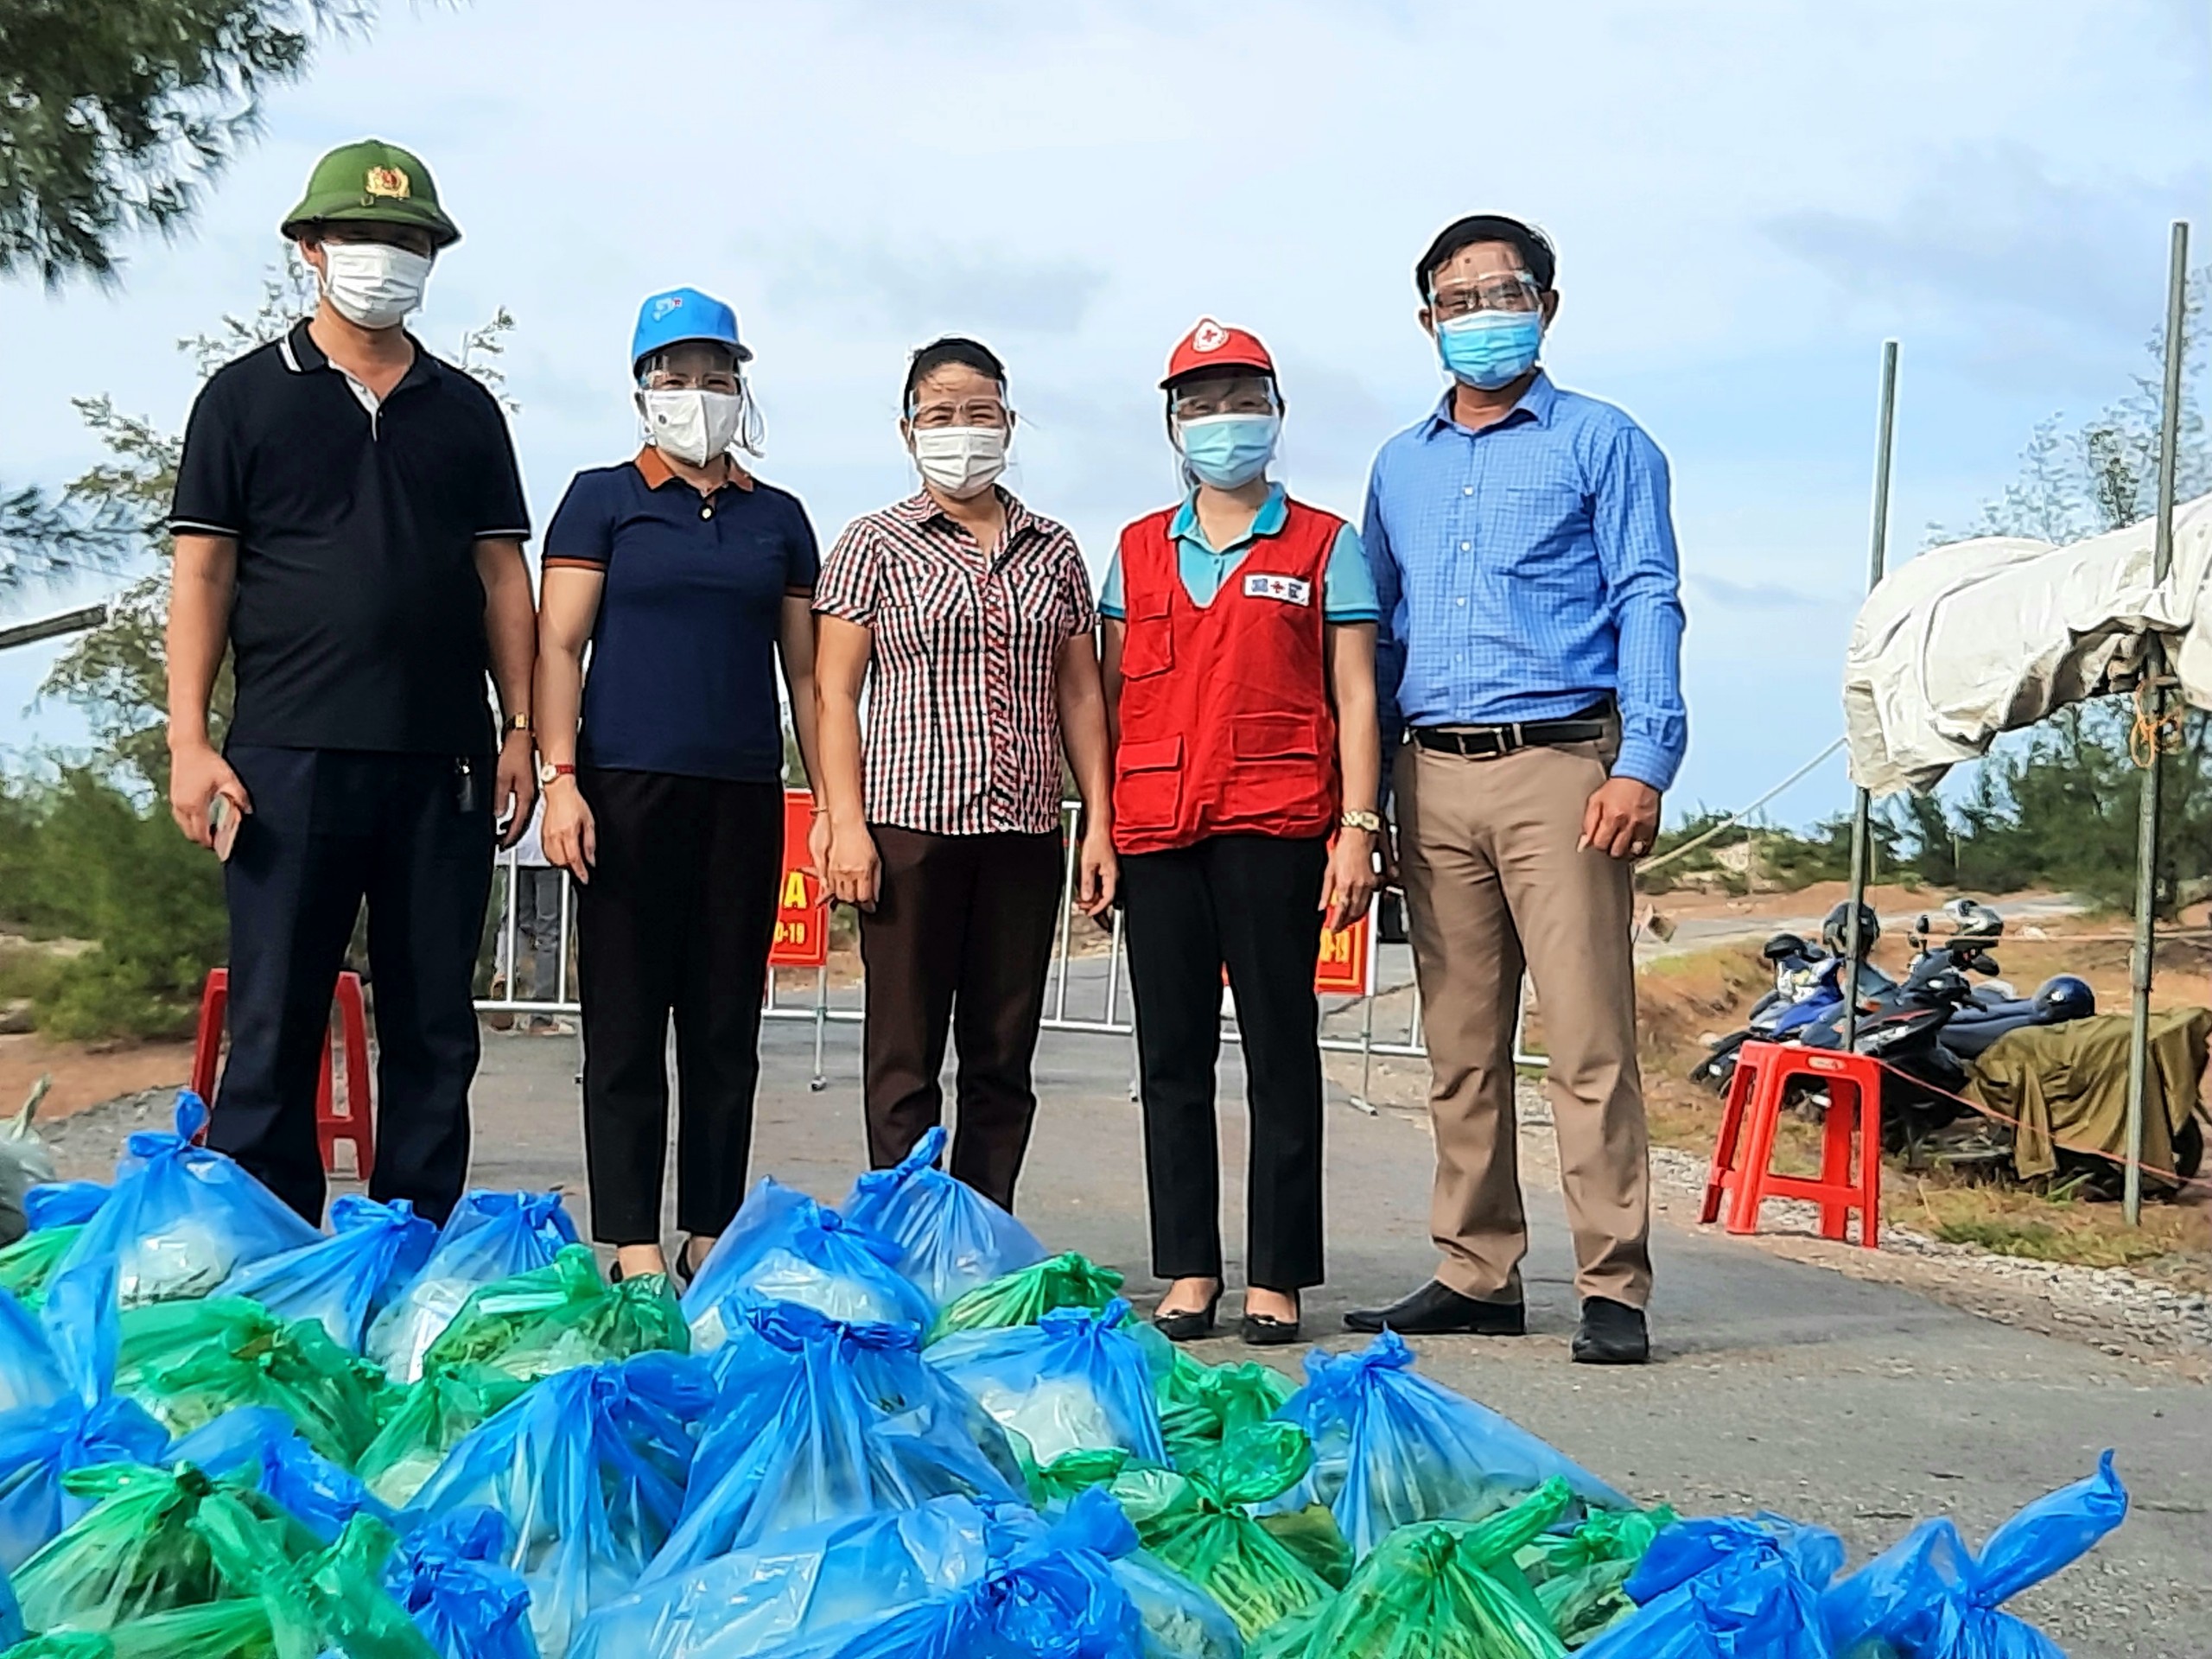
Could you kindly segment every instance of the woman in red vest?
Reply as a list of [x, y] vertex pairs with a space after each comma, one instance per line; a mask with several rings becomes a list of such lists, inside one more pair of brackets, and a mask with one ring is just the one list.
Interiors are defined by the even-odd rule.
[[1114, 817], [1138, 1037], [1154, 1273], [1171, 1282], [1154, 1321], [1173, 1341], [1210, 1335], [1224, 1285], [1215, 1102], [1222, 968], [1225, 965], [1244, 1050], [1250, 1121], [1243, 1340], [1268, 1346], [1297, 1339], [1300, 1291], [1322, 1281], [1322, 1081], [1313, 976], [1320, 932], [1362, 919], [1374, 892], [1380, 760], [1374, 671], [1377, 597], [1356, 531], [1338, 518], [1293, 499], [1268, 478], [1284, 409], [1270, 357], [1256, 337], [1205, 319], [1175, 347], [1165, 381], [1167, 424], [1191, 493], [1124, 529], [1103, 593], [1105, 689], [1115, 747]]

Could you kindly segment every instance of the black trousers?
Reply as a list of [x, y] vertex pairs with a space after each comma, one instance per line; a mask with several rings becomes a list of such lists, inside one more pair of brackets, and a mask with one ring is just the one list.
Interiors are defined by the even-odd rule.
[[783, 792], [779, 784], [732, 782], [657, 773], [582, 768], [577, 780], [595, 821], [597, 861], [575, 900], [584, 1060], [583, 1109], [593, 1234], [599, 1242], [618, 1245], [658, 1242], [669, 1131], [668, 1033], [674, 1020], [678, 1101], [677, 1224], [686, 1235], [719, 1236], [740, 1206], [747, 1181], [759, 1067], [759, 1028], [782, 867]]
[[1154, 1272], [1162, 1278], [1221, 1277], [1219, 1147], [1215, 1109], [1222, 969], [1225, 964], [1244, 1052], [1249, 1116], [1247, 1277], [1250, 1285], [1287, 1293], [1320, 1283], [1323, 1276], [1322, 1191], [1323, 1088], [1313, 976], [1320, 930], [1319, 903], [1326, 858], [1325, 841], [1224, 835], [1169, 851], [1125, 855], [1120, 862], [1126, 942], [1135, 1011]]
[[871, 830], [882, 862], [878, 907], [861, 917], [860, 934], [865, 971], [864, 1089], [869, 1157], [874, 1168], [897, 1164], [941, 1117], [948, 1025], [957, 1046], [958, 1118], [950, 1158], [950, 1173], [1009, 1210], [1037, 1109], [1031, 1071], [1042, 1012], [1045, 980], [1061, 904], [1063, 842], [1058, 833], [945, 836], [878, 825]]
[[336, 978], [365, 899], [367, 906], [369, 969], [378, 1046], [376, 1153], [370, 1196], [407, 1198], [427, 1217], [442, 1223], [464, 1189], [470, 1147], [468, 1094], [480, 1052], [472, 984], [492, 874], [491, 759], [231, 746], [227, 756], [252, 800], [224, 874], [230, 919], [230, 1051], [213, 1110], [208, 1143], [232, 1156], [308, 1220], [320, 1224], [327, 1188], [314, 1122], [320, 1060]]

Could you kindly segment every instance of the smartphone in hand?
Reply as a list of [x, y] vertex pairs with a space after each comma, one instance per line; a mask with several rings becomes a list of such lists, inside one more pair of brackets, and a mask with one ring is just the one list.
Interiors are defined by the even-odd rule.
[[226, 797], [218, 794], [210, 804], [209, 817], [213, 849], [219, 860], [226, 862], [232, 855], [243, 818]]

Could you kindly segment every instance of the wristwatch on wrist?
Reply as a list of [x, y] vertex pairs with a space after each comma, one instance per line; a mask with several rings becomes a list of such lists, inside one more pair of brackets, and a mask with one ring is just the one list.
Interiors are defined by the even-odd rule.
[[530, 732], [532, 728], [531, 716], [526, 713], [518, 713], [506, 715], [502, 721], [501, 729], [503, 736]]
[[573, 764], [543, 761], [539, 766], [537, 775], [541, 787], [549, 785], [557, 779], [565, 776], [573, 776], [576, 769]]
[[1370, 834], [1380, 835], [1383, 828], [1383, 821], [1378, 814], [1370, 810], [1348, 810], [1343, 813], [1340, 821], [1343, 827], [1363, 830]]

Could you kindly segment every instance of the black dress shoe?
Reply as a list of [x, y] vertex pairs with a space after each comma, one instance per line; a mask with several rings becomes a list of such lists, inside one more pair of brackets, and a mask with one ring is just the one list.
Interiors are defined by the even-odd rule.
[[1345, 1328], [1363, 1333], [1377, 1333], [1386, 1329], [1402, 1335], [1471, 1334], [1490, 1336], [1518, 1336], [1525, 1333], [1525, 1306], [1522, 1301], [1487, 1301], [1464, 1295], [1433, 1280], [1417, 1291], [1389, 1306], [1377, 1310], [1356, 1310], [1344, 1314]]
[[1181, 1344], [1206, 1338], [1214, 1333], [1221, 1292], [1217, 1288], [1203, 1309], [1154, 1313], [1152, 1324], [1170, 1343]]
[[1247, 1346], [1263, 1347], [1287, 1345], [1300, 1340], [1301, 1322], [1296, 1314], [1287, 1319], [1253, 1313], [1248, 1310], [1240, 1321], [1240, 1336]]
[[1649, 1346], [1646, 1319], [1643, 1311], [1610, 1299], [1594, 1296], [1583, 1300], [1580, 1321], [1572, 1345], [1571, 1357], [1575, 1363], [1594, 1364], [1643, 1364], [1649, 1358]]

